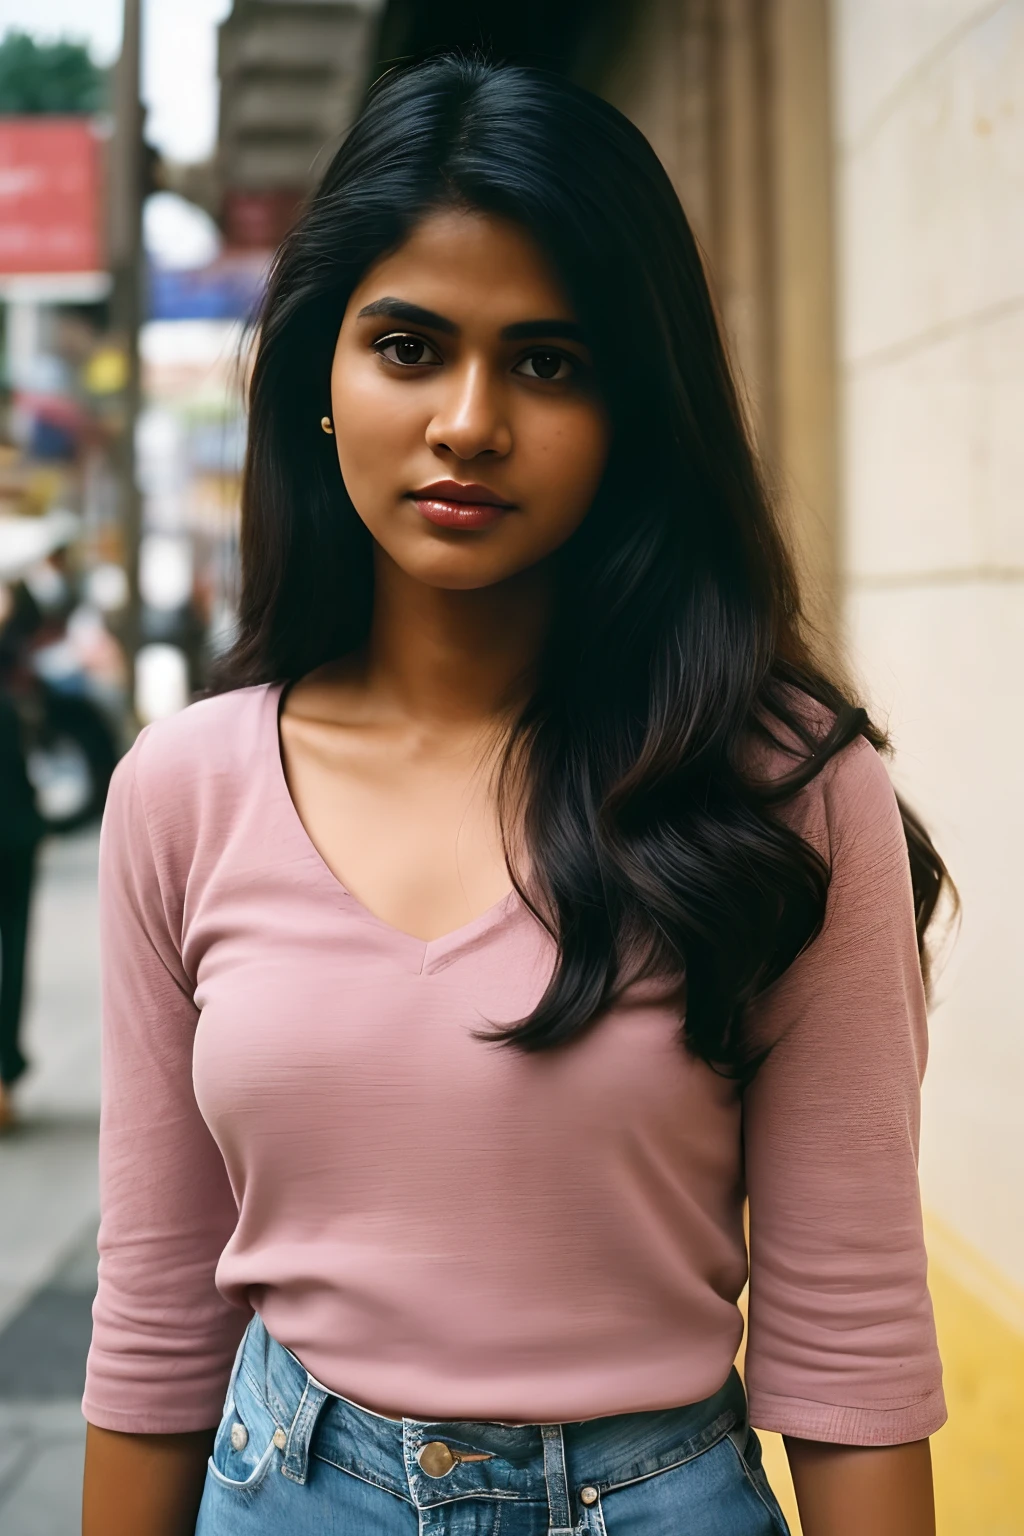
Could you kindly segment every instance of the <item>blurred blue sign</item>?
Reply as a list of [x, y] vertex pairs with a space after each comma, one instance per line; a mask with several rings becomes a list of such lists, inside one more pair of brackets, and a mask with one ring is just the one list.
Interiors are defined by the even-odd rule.
[[246, 253], [221, 257], [206, 267], [183, 270], [171, 270], [150, 264], [148, 274], [148, 319], [155, 320], [249, 320], [255, 315], [263, 295], [270, 258], [266, 253]]

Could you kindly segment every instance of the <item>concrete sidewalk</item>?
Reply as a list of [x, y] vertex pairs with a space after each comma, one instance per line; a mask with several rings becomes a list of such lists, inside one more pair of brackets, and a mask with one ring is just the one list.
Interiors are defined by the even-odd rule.
[[99, 1104], [99, 1019], [96, 878], [97, 834], [93, 832], [50, 843], [44, 850], [34, 909], [25, 1049], [33, 1064], [17, 1099], [23, 1124], [0, 1142], [0, 1529], [4, 1536], [75, 1536], [80, 1528], [81, 1476], [85, 1426], [79, 1409], [96, 1277], [95, 1239], [98, 1214], [96, 1147]]

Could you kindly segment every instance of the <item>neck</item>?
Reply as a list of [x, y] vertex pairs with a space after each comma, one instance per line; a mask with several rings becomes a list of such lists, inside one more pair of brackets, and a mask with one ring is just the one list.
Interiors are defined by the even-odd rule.
[[492, 718], [522, 702], [528, 692], [547, 629], [552, 599], [550, 573], [546, 567], [536, 566], [501, 583], [470, 591], [433, 588], [407, 575], [378, 547], [375, 553], [374, 609], [366, 661], [366, 680], [413, 717], [456, 723]]

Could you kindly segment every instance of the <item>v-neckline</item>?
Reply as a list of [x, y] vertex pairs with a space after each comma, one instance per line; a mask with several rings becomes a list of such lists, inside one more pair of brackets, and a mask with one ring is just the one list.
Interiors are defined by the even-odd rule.
[[272, 740], [268, 745], [273, 764], [274, 788], [281, 802], [285, 819], [302, 851], [338, 904], [419, 957], [419, 970], [424, 973], [441, 967], [448, 956], [462, 949], [500, 922], [522, 904], [514, 887], [481, 913], [454, 929], [433, 939], [425, 940], [391, 923], [373, 911], [350, 890], [327, 863], [309, 834], [293, 800], [286, 773], [280, 722], [290, 683], [268, 685], [267, 701], [271, 706], [267, 711]]

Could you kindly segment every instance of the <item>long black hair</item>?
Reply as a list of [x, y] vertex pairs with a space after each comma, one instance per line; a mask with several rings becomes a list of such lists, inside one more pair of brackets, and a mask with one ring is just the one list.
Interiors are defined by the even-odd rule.
[[[507, 216], [529, 231], [559, 270], [590, 344], [613, 428], [610, 461], [594, 506], [556, 558], [556, 612], [531, 699], [515, 726], [502, 767], [502, 804], [521, 790], [531, 870], [527, 888], [509, 863], [520, 893], [557, 939], [557, 965], [535, 1010], [499, 1035], [526, 1050], [558, 1046], [587, 1029], [631, 976], [657, 972], [679, 981], [685, 1044], [715, 1066], [744, 1070], [743, 1011], [821, 930], [829, 881], [828, 865], [776, 812], [860, 734], [881, 750], [885, 738], [814, 658], [801, 617], [794, 569], [751, 448], [694, 237], [669, 179], [643, 135], [609, 104], [553, 74], [447, 56], [380, 81], [276, 259], [265, 301], [250, 386], [250, 430], [244, 476], [240, 629], [217, 686], [291, 680], [365, 644], [372, 608], [371, 540], [347, 497], [332, 444], [318, 425], [329, 405], [332, 355], [347, 300], [361, 276], [429, 211], [455, 206]], [[920, 823], [903, 807], [920, 947], [948, 875]], [[789, 771], [767, 783], [749, 773], [750, 743], [760, 734], [790, 745]]]

